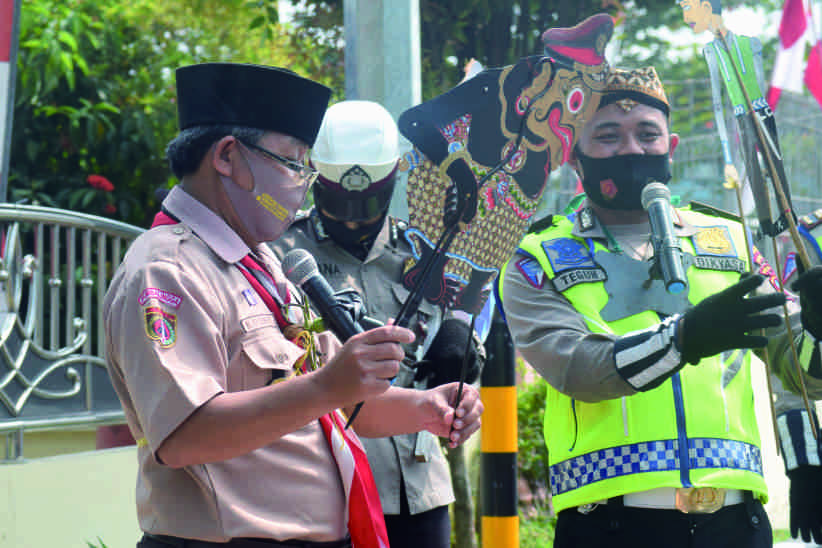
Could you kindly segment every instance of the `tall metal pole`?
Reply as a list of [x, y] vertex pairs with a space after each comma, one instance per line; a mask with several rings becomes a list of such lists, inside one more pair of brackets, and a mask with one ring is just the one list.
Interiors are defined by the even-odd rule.
[[[419, 0], [344, 0], [345, 70], [345, 98], [349, 100], [355, 99], [370, 100], [380, 103], [391, 113], [395, 120], [407, 109], [421, 103], [421, 72]], [[389, 213], [396, 217], [407, 219], [406, 182], [405, 174], [401, 173], [395, 189]], [[401, 138], [401, 154], [410, 150], [411, 144]]]
[[0, 202], [5, 202], [7, 197], [9, 158], [11, 143], [11, 133], [13, 120], [14, 102], [16, 79], [16, 62], [18, 49], [19, 19], [21, 0], [0, 0], [0, 114], [2, 122], [0, 126]]

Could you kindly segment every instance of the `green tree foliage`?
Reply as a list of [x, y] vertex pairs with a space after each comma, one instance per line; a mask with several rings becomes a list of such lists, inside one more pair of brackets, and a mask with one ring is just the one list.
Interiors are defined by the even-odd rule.
[[[485, 66], [502, 66], [516, 62], [520, 58], [542, 52], [541, 34], [548, 28], [573, 26], [588, 16], [602, 12], [612, 14], [619, 22], [614, 40], [621, 45], [620, 54], [630, 53], [635, 45], [642, 45], [638, 53], [626, 56], [628, 60], [661, 60], [667, 64], [664, 53], [669, 46], [659, 28], [665, 26], [683, 26], [681, 10], [673, 0], [648, 0], [641, 2], [631, 0], [621, 3], [617, 0], [580, 0], [576, 2], [523, 0], [420, 0], [423, 98], [428, 99], [449, 89], [463, 77], [462, 69], [470, 59], [475, 58]], [[343, 0], [301, 0], [296, 3], [298, 25], [312, 36], [341, 38]], [[325, 42], [326, 47], [335, 43], [341, 48], [342, 42]], [[736, 0], [732, 4], [742, 3]]]
[[22, 5], [8, 199], [105, 215], [146, 227], [158, 205], [153, 193], [157, 188], [170, 186], [171, 178], [164, 155], [165, 144], [176, 134], [174, 68], [187, 64], [210, 61], [231, 61], [285, 65], [312, 76], [301, 50], [305, 45], [277, 24], [275, 3], [238, 0], [139, 0], [108, 2], [72, 0], [29, 0]]

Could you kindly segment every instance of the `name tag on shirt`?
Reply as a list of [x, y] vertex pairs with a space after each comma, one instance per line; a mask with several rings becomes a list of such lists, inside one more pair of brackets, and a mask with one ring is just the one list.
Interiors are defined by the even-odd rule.
[[569, 238], [561, 238], [543, 242], [542, 246], [555, 274], [553, 281], [554, 285], [558, 291], [564, 291], [577, 284], [585, 282], [599, 282], [607, 280], [607, 273], [595, 261], [587, 247], [575, 239]]
[[265, 327], [274, 327], [276, 324], [274, 317], [269, 314], [262, 314], [260, 315], [244, 318], [240, 320], [241, 326], [244, 332], [248, 332]]

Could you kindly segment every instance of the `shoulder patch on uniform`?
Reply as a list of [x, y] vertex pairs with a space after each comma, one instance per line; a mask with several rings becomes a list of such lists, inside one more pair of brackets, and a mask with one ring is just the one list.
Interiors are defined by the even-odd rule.
[[739, 257], [731, 237], [730, 231], [727, 226], [719, 225], [708, 227], [699, 227], [697, 232], [691, 237], [696, 253], [702, 255], [709, 255], [723, 257]]
[[708, 215], [711, 215], [736, 221], [740, 221], [741, 217], [738, 215], [701, 202], [692, 201], [690, 204], [690, 210]]
[[138, 303], [140, 306], [144, 306], [151, 300], [155, 300], [174, 309], [178, 309], [182, 302], [182, 297], [170, 292], [165, 291], [157, 288], [145, 288], [138, 298]]
[[167, 348], [172, 347], [176, 342], [177, 337], [176, 328], [176, 315], [167, 312], [156, 306], [148, 306], [143, 308], [145, 330], [149, 339], [159, 343], [160, 347]]
[[543, 242], [542, 247], [548, 258], [548, 259], [555, 274], [571, 268], [594, 268], [596, 265], [591, 254], [586, 246], [580, 242], [572, 238], [560, 238]]
[[799, 223], [806, 228], [810, 230], [822, 224], [822, 209], [817, 209], [809, 214], [799, 217]]
[[545, 273], [537, 260], [531, 257], [523, 257], [516, 262], [515, 266], [527, 281], [536, 289], [541, 289], [544, 287], [545, 277]]
[[311, 225], [313, 227], [314, 235], [316, 241], [323, 241], [329, 238], [326, 232], [318, 213], [317, 213], [316, 209], [311, 209], [308, 219], [310, 219]]
[[596, 225], [596, 217], [594, 213], [592, 208], [588, 207], [584, 207], [578, 212], [578, 216], [580, 228], [583, 232], [590, 230]]

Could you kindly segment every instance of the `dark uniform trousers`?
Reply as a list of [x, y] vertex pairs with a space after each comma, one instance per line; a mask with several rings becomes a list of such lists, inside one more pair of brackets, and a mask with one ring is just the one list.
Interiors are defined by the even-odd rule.
[[160, 535], [153, 535], [145, 534], [137, 545], [137, 548], [351, 548], [352, 544], [348, 539], [340, 541], [328, 542], [315, 542], [294, 540], [281, 542], [273, 540], [257, 538], [237, 538], [225, 543], [213, 542]]
[[614, 548], [769, 548], [773, 546], [773, 535], [769, 520], [761, 503], [753, 498], [749, 492], [744, 503], [727, 506], [709, 514], [686, 514], [678, 510], [623, 507], [621, 497], [610, 499], [607, 504], [600, 505], [588, 514], [582, 514], [574, 507], [559, 512], [553, 548], [575, 548], [600, 546]]
[[451, 544], [450, 535], [450, 518], [448, 506], [441, 506], [416, 514], [410, 514], [404, 483], [401, 481], [400, 514], [385, 514], [384, 516], [391, 548], [450, 548]]

